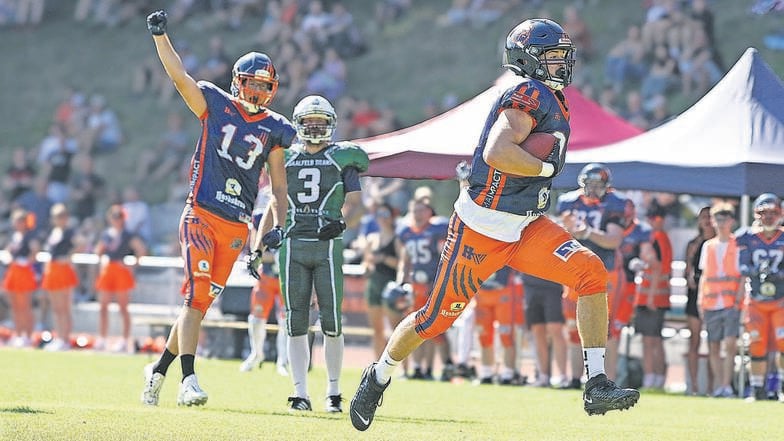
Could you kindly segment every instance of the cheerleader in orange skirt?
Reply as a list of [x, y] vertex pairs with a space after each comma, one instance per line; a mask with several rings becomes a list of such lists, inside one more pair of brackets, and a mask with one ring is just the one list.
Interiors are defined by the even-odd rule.
[[94, 252], [100, 256], [101, 267], [95, 283], [95, 288], [98, 293], [100, 307], [99, 324], [99, 340], [96, 345], [96, 349], [103, 349], [108, 332], [108, 305], [113, 298], [118, 305], [123, 322], [123, 340], [117, 349], [121, 351], [126, 350], [131, 350], [132, 346], [130, 340], [131, 323], [128, 308], [130, 293], [135, 286], [135, 278], [130, 268], [123, 263], [124, 256], [134, 255], [138, 258], [146, 253], [146, 248], [142, 240], [137, 235], [125, 230], [125, 213], [120, 205], [112, 205], [107, 212], [106, 218], [108, 226], [101, 235]]
[[34, 321], [31, 298], [32, 294], [37, 288], [37, 282], [33, 267], [36, 256], [40, 249], [40, 243], [35, 237], [34, 229], [35, 225], [34, 215], [22, 209], [12, 211], [11, 220], [13, 232], [9, 243], [5, 249], [10, 253], [12, 260], [6, 271], [2, 286], [10, 302], [14, 325], [14, 337], [12, 341], [13, 345], [19, 347], [30, 346], [34, 325]]
[[70, 349], [70, 335], [72, 328], [72, 320], [71, 307], [73, 290], [78, 284], [78, 278], [71, 261], [71, 254], [77, 245], [74, 229], [68, 227], [69, 215], [64, 204], [58, 203], [51, 208], [50, 213], [52, 226], [43, 248], [50, 253], [51, 259], [45, 264], [41, 287], [48, 294], [53, 313], [55, 325], [55, 338], [44, 349], [53, 351]]

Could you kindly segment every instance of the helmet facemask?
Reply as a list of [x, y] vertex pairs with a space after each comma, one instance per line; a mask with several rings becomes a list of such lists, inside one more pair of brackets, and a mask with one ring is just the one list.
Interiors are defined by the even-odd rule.
[[584, 195], [590, 198], [600, 200], [605, 196], [607, 189], [607, 183], [602, 180], [598, 179], [594, 179], [588, 178], [583, 181], [582, 188], [583, 186]]
[[[274, 97], [278, 87], [278, 79], [267, 77], [259, 74], [255, 75], [239, 72], [234, 75], [232, 83], [232, 92], [236, 96], [246, 109], [253, 113], [257, 112], [263, 107], [267, 107]], [[260, 71], [266, 73], [266, 71]]]
[[611, 177], [610, 170], [604, 165], [597, 163], [592, 163], [584, 166], [577, 178], [578, 185], [583, 189], [583, 193], [586, 197], [601, 200], [606, 193], [610, 185]]
[[298, 136], [301, 140], [310, 144], [320, 144], [331, 141], [337, 124], [337, 116], [334, 109], [327, 99], [316, 95], [311, 95], [304, 98], [295, 106], [293, 114], [293, 122]]
[[754, 211], [755, 217], [764, 231], [768, 232], [777, 230], [780, 226], [782, 218], [782, 213], [781, 202], [779, 198], [773, 194], [768, 193], [760, 196], [754, 202]]
[[313, 144], [319, 144], [331, 141], [335, 126], [335, 120], [327, 114], [307, 114], [297, 118], [295, 124], [298, 136], [303, 141]]
[[[554, 90], [561, 90], [572, 82], [573, 67], [575, 63], [573, 48], [557, 47], [546, 49], [538, 58], [540, 67], [536, 72], [543, 71], [541, 81]], [[563, 52], [563, 56], [559, 57], [552, 56], [556, 51]], [[550, 66], [557, 66], [555, 72], [551, 74]], [[537, 49], [533, 47], [530, 49]]]

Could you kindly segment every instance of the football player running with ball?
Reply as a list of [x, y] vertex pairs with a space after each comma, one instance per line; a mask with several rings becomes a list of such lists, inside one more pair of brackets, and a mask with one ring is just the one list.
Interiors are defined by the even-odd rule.
[[[368, 155], [357, 145], [347, 142], [331, 142], [337, 120], [336, 112], [328, 100], [320, 96], [312, 95], [302, 99], [294, 108], [293, 120], [300, 143], [286, 151], [285, 166], [288, 183], [289, 208], [284, 229], [279, 229], [282, 240], [277, 244], [267, 244], [271, 249], [280, 246], [278, 257], [281, 288], [286, 314], [285, 328], [289, 337], [288, 350], [291, 375], [296, 394], [288, 398], [291, 411], [312, 411], [307, 384], [307, 377], [310, 354], [308, 338], [309, 316], [312, 293], [315, 288], [324, 340], [324, 349], [328, 380], [327, 384], [326, 411], [331, 412], [342, 412], [342, 397], [339, 386], [339, 379], [342, 367], [344, 342], [342, 330], [343, 272], [343, 249], [342, 234], [346, 227], [342, 212], [346, 198], [361, 198], [359, 174], [367, 170], [369, 163]], [[268, 226], [270, 220], [269, 209], [261, 223]]]
[[[467, 188], [462, 189], [450, 222], [448, 235], [432, 291], [426, 305], [408, 316], [396, 327], [381, 357], [365, 369], [350, 408], [350, 416], [355, 429], [365, 430], [370, 426], [396, 365], [426, 340], [445, 332], [462, 312], [483, 281], [504, 266], [571, 287], [578, 295], [577, 316], [588, 379], [584, 393], [584, 409], [590, 415], [633, 406], [639, 398], [638, 390], [618, 388], [604, 373], [604, 352], [608, 334], [607, 271], [599, 258], [576, 240], [564, 229], [544, 215], [549, 206], [552, 179], [563, 167], [570, 130], [568, 106], [562, 91], [571, 82], [575, 47], [560, 25], [548, 19], [529, 19], [512, 28], [505, 42], [504, 65], [522, 78], [501, 95], [489, 110], [486, 123], [475, 151]], [[559, 142], [542, 161], [527, 151], [526, 141], [531, 133], [551, 133]]]
[[[208, 81], [195, 81], [185, 69], [166, 32], [167, 14], [161, 9], [147, 16], [147, 26], [152, 35], [161, 63], [188, 107], [201, 122], [202, 132], [191, 161], [190, 176], [190, 190], [180, 222], [179, 237], [185, 272], [183, 291], [186, 300], [172, 328], [164, 350], [159, 359], [145, 368], [145, 385], [142, 395], [142, 403], [157, 406], [161, 387], [169, 366], [179, 354], [183, 378], [176, 403], [189, 406], [206, 404], [208, 396], [199, 386], [194, 370], [194, 361], [202, 319], [215, 298], [221, 294], [232, 268], [246, 241], [262, 168], [267, 164], [272, 189], [271, 214], [276, 225], [283, 221], [287, 210], [286, 193], [286, 180], [283, 151], [290, 146], [296, 131], [287, 119], [266, 107], [274, 97], [278, 84], [276, 69], [267, 55], [256, 52], [245, 54], [236, 61], [232, 70], [231, 95]], [[258, 250], [265, 244], [279, 241], [278, 230], [261, 231], [250, 250]]]

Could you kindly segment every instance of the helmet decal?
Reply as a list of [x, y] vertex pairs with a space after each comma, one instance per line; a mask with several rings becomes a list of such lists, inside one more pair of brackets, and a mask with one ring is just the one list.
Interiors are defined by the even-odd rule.
[[[571, 39], [559, 24], [549, 19], [529, 19], [519, 24], [511, 30], [506, 39], [503, 61], [503, 66], [513, 71], [515, 74], [532, 78], [541, 81], [554, 90], [561, 90], [572, 82], [572, 73], [575, 61], [574, 55], [576, 49]], [[559, 51], [559, 56], [552, 56], [551, 51]], [[557, 66], [556, 70], [551, 72], [551, 66]]]
[[235, 63], [232, 69], [232, 77], [231, 90], [232, 94], [245, 104], [256, 107], [267, 107], [272, 100], [278, 88], [278, 76], [275, 68], [270, 58], [265, 54], [257, 52], [251, 52], [239, 58]]

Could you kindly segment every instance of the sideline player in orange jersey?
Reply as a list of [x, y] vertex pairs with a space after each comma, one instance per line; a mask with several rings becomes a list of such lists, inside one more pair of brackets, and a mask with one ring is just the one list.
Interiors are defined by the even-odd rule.
[[278, 75], [270, 58], [263, 53], [251, 52], [240, 57], [232, 67], [231, 94], [206, 81], [196, 81], [185, 69], [166, 32], [168, 14], [160, 9], [147, 17], [147, 26], [152, 35], [162, 65], [188, 107], [201, 122], [202, 132], [191, 161], [190, 190], [180, 223], [180, 242], [185, 265], [185, 302], [167, 340], [166, 348], [159, 360], [145, 367], [145, 386], [141, 397], [144, 404], [157, 406], [162, 382], [169, 366], [179, 354], [182, 367], [182, 377], [177, 400], [178, 405], [204, 405], [208, 397], [199, 385], [193, 368], [201, 322], [207, 309], [222, 292], [230, 272], [246, 241], [262, 168], [267, 164], [273, 195], [271, 203], [274, 228], [259, 233], [250, 249], [256, 258], [260, 258], [262, 246], [278, 247], [283, 239], [282, 222], [286, 219], [287, 191], [283, 152], [290, 146], [295, 135], [295, 129], [287, 119], [267, 107], [273, 98], [278, 87]]
[[[559, 24], [547, 19], [530, 19], [519, 24], [509, 34], [505, 43], [504, 65], [522, 78], [503, 92], [489, 110], [486, 122], [474, 153], [468, 187], [462, 190], [456, 202], [432, 292], [425, 306], [407, 317], [395, 329], [380, 359], [366, 368], [351, 404], [351, 420], [356, 430], [368, 429], [397, 364], [425, 341], [446, 331], [462, 312], [483, 281], [503, 266], [570, 286], [578, 295], [578, 325], [583, 343], [588, 380], [584, 394], [584, 409], [589, 414], [629, 408], [638, 401], [639, 391], [619, 388], [604, 375], [604, 355], [608, 329], [607, 304], [607, 271], [599, 258], [576, 240], [564, 229], [544, 215], [550, 204], [550, 191], [553, 176], [563, 167], [570, 130], [568, 105], [562, 89], [571, 83], [575, 46]], [[558, 142], [543, 162], [522, 148], [530, 133], [550, 133]]]
[[[625, 199], [611, 188], [611, 174], [609, 168], [600, 163], [590, 163], [583, 168], [578, 177], [579, 189], [564, 194], [559, 197], [556, 211], [561, 217], [564, 227], [600, 258], [608, 272], [607, 293], [614, 293], [618, 283], [618, 273], [614, 270], [617, 249], [622, 242], [625, 219]], [[580, 359], [580, 340], [576, 326], [576, 291], [567, 286], [564, 291], [564, 314], [567, 320], [569, 331], [569, 355], [571, 359], [573, 380], [576, 376], [574, 367], [579, 367]], [[607, 358], [613, 365], [617, 357], [617, 342], [611, 337], [606, 348]], [[615, 371], [613, 367], [607, 371], [609, 378], [614, 378]]]
[[[651, 242], [652, 231], [650, 225], [640, 222], [636, 215], [636, 209], [632, 200], [626, 200], [626, 224], [622, 241], [618, 249], [618, 261], [616, 267], [618, 274], [618, 285], [609, 298], [610, 310], [610, 334], [608, 346], [612, 344], [618, 347], [621, 334], [624, 327], [630, 324], [633, 317], [637, 287], [635, 280], [637, 273], [646, 267], [655, 266], [658, 258]], [[617, 366], [617, 360], [608, 358], [608, 372], [615, 374]], [[624, 377], [628, 378], [628, 371], [620, 372], [618, 378]]]
[[279, 312], [276, 318], [278, 329], [276, 336], [277, 357], [276, 366], [277, 372], [282, 376], [288, 376], [286, 347], [287, 343], [286, 333], [283, 327], [285, 316], [283, 312], [283, 305], [280, 288], [280, 283], [273, 252], [265, 251], [259, 273], [259, 279], [252, 289], [250, 297], [250, 312], [248, 318], [248, 328], [250, 352], [238, 369], [242, 372], [248, 372], [259, 366], [264, 360], [264, 345], [267, 336], [266, 327], [273, 310]]
[[[265, 250], [263, 255], [257, 282], [253, 287], [250, 296], [250, 312], [248, 316], [248, 329], [250, 352], [238, 369], [242, 372], [248, 372], [259, 366], [264, 360], [264, 346], [267, 335], [266, 328], [268, 319], [274, 309], [278, 312], [277, 317], [278, 330], [276, 334], [277, 358], [276, 364], [278, 373], [283, 376], [288, 376], [287, 363], [287, 337], [283, 326], [285, 315], [275, 254], [272, 250]], [[257, 233], [264, 212], [271, 198], [268, 175], [264, 172], [259, 183], [260, 188], [253, 213], [253, 227], [250, 232], [251, 242]]]
[[[446, 235], [447, 225], [438, 220], [428, 198], [412, 199], [409, 203], [409, 212], [406, 217], [410, 219], [410, 224], [401, 227], [397, 234], [396, 249], [398, 250], [399, 260], [397, 280], [399, 284], [410, 283], [413, 291], [413, 310], [424, 307], [435, 279], [439, 256], [443, 248]], [[440, 353], [445, 372], [442, 376], [446, 381], [451, 377], [452, 365], [449, 343], [445, 337], [440, 337], [425, 342], [413, 352], [413, 373], [410, 378], [433, 380], [433, 367], [436, 350]]]
[[747, 311], [745, 318], [746, 328], [752, 339], [750, 347], [751, 365], [750, 384], [754, 390], [748, 401], [764, 400], [770, 397], [784, 401], [784, 393], [780, 387], [776, 390], [766, 390], [764, 385], [768, 356], [778, 352], [774, 362], [780, 379], [784, 373], [784, 364], [782, 360], [784, 353], [784, 269], [781, 264], [784, 259], [784, 230], [781, 226], [782, 210], [780, 198], [773, 193], [764, 193], [754, 200], [754, 207], [755, 226], [739, 234], [737, 241], [740, 251], [740, 268], [743, 275], [748, 277], [751, 289], [747, 292], [745, 300]]
[[[484, 282], [475, 296], [476, 302], [475, 310], [476, 318], [476, 328], [481, 349], [481, 364], [478, 371], [480, 384], [494, 384], [495, 358], [496, 351], [494, 346], [496, 330], [494, 323], [498, 322], [497, 330], [503, 354], [502, 365], [497, 376], [497, 383], [503, 385], [516, 385], [516, 354], [514, 346], [512, 284], [514, 275], [509, 267], [504, 267], [494, 274]], [[518, 305], [521, 310], [523, 305]]]

